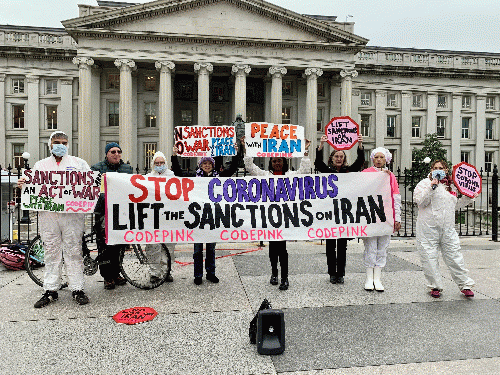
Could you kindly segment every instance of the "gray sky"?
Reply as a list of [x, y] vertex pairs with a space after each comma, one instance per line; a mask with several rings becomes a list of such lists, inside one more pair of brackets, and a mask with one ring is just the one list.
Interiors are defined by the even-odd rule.
[[[374, 46], [419, 48], [500, 53], [500, 0], [478, 0], [474, 1], [460, 0], [322, 0], [306, 1], [272, 0], [270, 2], [302, 14], [312, 14], [336, 16], [338, 21], [355, 21], [355, 33], [370, 40], [368, 45]], [[59, 21], [79, 16], [77, 4], [86, 4], [97, 5], [96, 0], [0, 0], [0, 24], [52, 27], [62, 27]], [[136, 0], [131, 2], [144, 3], [146, 0]]]

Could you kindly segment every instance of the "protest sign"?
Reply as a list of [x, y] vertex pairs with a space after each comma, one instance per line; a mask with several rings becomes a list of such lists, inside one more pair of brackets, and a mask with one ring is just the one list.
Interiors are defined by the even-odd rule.
[[342, 117], [336, 117], [330, 120], [330, 121], [325, 128], [325, 133], [327, 137], [327, 142], [336, 150], [348, 150], [352, 148], [358, 141], [359, 129], [359, 125], [355, 122], [348, 116]]
[[231, 156], [236, 155], [235, 142], [235, 126], [201, 126], [195, 125], [193, 126], [181, 126], [175, 127], [174, 138], [174, 142], [179, 156], [186, 157], [203, 157], [208, 156], [212, 157], [223, 156]]
[[75, 212], [86, 213], [91, 213], [95, 210], [95, 205], [99, 196], [101, 179], [100, 172], [94, 171], [53, 171], [25, 170], [23, 176], [26, 180], [22, 188], [21, 203], [23, 210], [45, 211], [65, 213], [71, 213]]
[[246, 155], [252, 157], [303, 157], [305, 149], [304, 132], [304, 127], [297, 125], [265, 123], [245, 123], [245, 139]]
[[105, 174], [106, 204], [106, 240], [108, 244], [186, 243], [237, 242], [367, 237], [393, 234], [393, 207], [388, 173], [360, 173], [249, 177], [223, 178], [192, 178], [164, 177], [118, 174]]
[[123, 310], [122, 310], [117, 313], [113, 317], [116, 323], [131, 325], [153, 320], [158, 314], [153, 308], [149, 307], [135, 307]]
[[465, 162], [461, 162], [453, 167], [453, 181], [460, 193], [471, 198], [473, 198], [476, 193], [479, 194], [482, 189], [482, 179], [479, 173], [476, 168], [472, 165]]

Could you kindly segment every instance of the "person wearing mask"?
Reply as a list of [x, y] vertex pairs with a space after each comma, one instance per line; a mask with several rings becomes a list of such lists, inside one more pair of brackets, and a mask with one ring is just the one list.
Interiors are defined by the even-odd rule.
[[[101, 194], [95, 209], [95, 228], [97, 233], [96, 240], [99, 253], [103, 253], [104, 249], [109, 248], [104, 254], [103, 261], [109, 261], [109, 263], [99, 265], [100, 273], [104, 280], [104, 288], [108, 290], [114, 289], [116, 285], [122, 285], [126, 284], [126, 280], [120, 276], [119, 261], [120, 250], [125, 245], [107, 245], [105, 242], [105, 236], [103, 223], [105, 218], [105, 205], [104, 194]], [[92, 170], [103, 173], [112, 172], [133, 174], [133, 169], [130, 165], [123, 162], [122, 157], [122, 150], [117, 142], [110, 142], [105, 147], [105, 159], [91, 167]]]
[[[42, 297], [34, 304], [34, 308], [41, 308], [58, 299], [58, 291], [61, 286], [61, 271], [64, 262], [68, 279], [68, 285], [76, 302], [81, 305], [87, 304], [89, 300], [83, 290], [84, 286], [84, 268], [82, 252], [82, 238], [84, 231], [84, 215], [80, 213], [60, 213], [43, 211], [39, 213], [40, 233], [44, 246], [44, 278], [43, 287], [45, 291]], [[34, 164], [33, 170], [46, 171], [77, 171], [86, 172], [90, 170], [89, 165], [82, 159], [68, 154], [68, 137], [63, 131], [55, 131], [50, 136], [48, 144], [52, 155]], [[22, 188], [26, 179], [22, 178], [18, 180], [18, 187]]]
[[[300, 166], [297, 171], [289, 171], [288, 164], [286, 158], [282, 157], [273, 157], [269, 159], [268, 171], [262, 170], [253, 163], [253, 157], [244, 156], [244, 164], [249, 175], [260, 176], [274, 175], [275, 176], [280, 175], [309, 174], [311, 173], [311, 163], [308, 154], [308, 149], [310, 144], [310, 140], [305, 140], [305, 149], [304, 156], [301, 160]], [[274, 285], [278, 285], [278, 260], [281, 268], [281, 281], [279, 287], [280, 290], [286, 290], [289, 288], [288, 269], [288, 255], [286, 247], [286, 241], [269, 241], [269, 257], [271, 265], [271, 273], [270, 284]], [[244, 139], [242, 143], [244, 146]]]
[[417, 248], [419, 252], [425, 277], [432, 297], [439, 298], [443, 289], [443, 285], [438, 260], [438, 254], [441, 250], [442, 257], [450, 272], [453, 280], [458, 286], [465, 297], [473, 297], [474, 293], [471, 289], [475, 282], [469, 277], [460, 248], [460, 241], [455, 228], [455, 210], [463, 208], [472, 202], [471, 198], [464, 196], [458, 198], [458, 192], [450, 175], [450, 170], [446, 161], [442, 160], [435, 160], [431, 165], [431, 171], [427, 177], [418, 183], [414, 191], [414, 200], [418, 206], [418, 213], [416, 227], [416, 236]]
[[[317, 149], [315, 163], [315, 169], [321, 173], [327, 173], [332, 174], [354, 172], [360, 172], [363, 167], [365, 161], [362, 134], [358, 136], [357, 158], [353, 164], [348, 165], [345, 152], [341, 150], [334, 150], [330, 155], [328, 159], [328, 164], [324, 164], [322, 151], [325, 143], [327, 140], [327, 136], [323, 135], [320, 140], [320, 144]], [[326, 239], [326, 252], [328, 272], [332, 284], [344, 284], [347, 243], [348, 239], [342, 238], [340, 239]]]
[[[229, 167], [218, 171], [216, 168], [216, 161], [211, 157], [204, 157], [200, 158], [196, 171], [193, 173], [182, 171], [177, 156], [178, 151], [176, 147], [174, 147], [171, 162], [173, 171], [176, 176], [183, 177], [231, 177], [238, 169], [239, 160], [240, 160], [238, 156], [233, 156]], [[206, 250], [205, 267], [207, 280], [213, 283], [218, 283], [219, 279], [215, 274], [215, 251], [216, 243], [205, 243]], [[195, 243], [193, 256], [194, 266], [194, 283], [198, 285], [202, 284], [203, 270], [203, 243]], [[236, 151], [238, 151], [238, 146], [235, 145]]]
[[[386, 266], [387, 250], [391, 239], [391, 235], [385, 235], [383, 236], [374, 236], [363, 239], [365, 249], [364, 254], [364, 261], [366, 269], [366, 279], [364, 289], [371, 291], [374, 289], [379, 292], [383, 292], [384, 288], [381, 282], [381, 274], [382, 268]], [[373, 166], [362, 171], [363, 172], [378, 172], [383, 171], [389, 174], [390, 178], [391, 195], [393, 202], [394, 232], [398, 232], [401, 227], [401, 197], [397, 180], [394, 174], [387, 169], [386, 164], [391, 162], [392, 158], [390, 151], [382, 147], [378, 147], [372, 151], [370, 156]]]

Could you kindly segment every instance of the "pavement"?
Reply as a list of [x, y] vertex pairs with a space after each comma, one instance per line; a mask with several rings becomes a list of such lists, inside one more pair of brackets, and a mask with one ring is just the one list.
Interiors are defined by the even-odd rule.
[[[319, 242], [289, 242], [290, 289], [284, 292], [269, 284], [270, 270], [267, 247], [260, 248], [257, 243], [218, 244], [216, 266], [220, 284], [204, 281], [199, 287], [193, 284], [192, 244], [176, 247], [176, 263], [173, 274], [175, 280], [150, 291], [139, 290], [129, 284], [110, 291], [104, 290], [102, 279], [98, 274], [86, 279], [86, 291], [91, 301], [85, 306], [76, 305], [67, 289], [59, 292], [59, 300], [42, 309], [34, 309], [33, 305], [43, 292], [23, 271], [9, 271], [0, 266], [0, 374], [287, 374], [314, 375], [349, 374], [500, 374], [500, 243], [491, 242], [487, 237], [461, 238], [466, 265], [476, 283], [473, 300], [463, 297], [441, 260], [445, 286], [440, 300], [429, 296], [413, 239], [394, 239], [390, 245], [387, 265], [382, 275], [385, 293], [368, 292], [363, 289], [365, 270], [362, 260], [363, 244], [353, 239], [348, 245], [345, 285], [331, 285], [326, 270], [325, 246]], [[273, 307], [285, 311], [286, 347], [284, 354], [274, 356], [260, 355], [248, 339], [249, 323], [264, 298], [268, 299]], [[159, 313], [154, 320], [138, 325], [117, 324], [112, 318], [118, 311], [137, 306], [150, 306]]]

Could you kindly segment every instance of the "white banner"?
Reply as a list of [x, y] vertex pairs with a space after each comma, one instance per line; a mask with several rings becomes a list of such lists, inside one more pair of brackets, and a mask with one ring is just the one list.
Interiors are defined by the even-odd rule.
[[100, 172], [94, 171], [53, 171], [25, 170], [23, 176], [27, 180], [23, 186], [21, 198], [21, 206], [23, 210], [46, 211], [66, 213], [93, 213], [99, 196], [101, 179]]
[[146, 243], [187, 243], [240, 242], [284, 240], [309, 240], [313, 239], [366, 237], [392, 234], [394, 222], [393, 215], [393, 205], [388, 173], [360, 173], [228, 178], [172, 178], [122, 174], [105, 174], [106, 204], [106, 240], [108, 244]]
[[174, 143], [180, 157], [203, 157], [232, 156], [236, 155], [235, 142], [235, 126], [202, 126], [194, 125], [192, 126], [179, 126], [175, 127], [174, 138]]
[[245, 139], [246, 155], [253, 157], [303, 157], [305, 148], [304, 131], [304, 127], [298, 125], [265, 123], [245, 123]]

